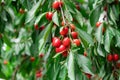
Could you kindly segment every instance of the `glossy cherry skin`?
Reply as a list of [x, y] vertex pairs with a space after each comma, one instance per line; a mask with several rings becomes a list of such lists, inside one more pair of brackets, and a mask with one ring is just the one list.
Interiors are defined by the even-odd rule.
[[37, 71], [36, 74], [36, 78], [41, 78], [42, 76], [42, 71]]
[[63, 2], [61, 1], [54, 1], [52, 5], [52, 9], [53, 8], [57, 10], [59, 10], [61, 5], [62, 8]]
[[64, 46], [67, 46], [65, 47], [70, 46], [71, 40], [70, 42], [70, 38], [66, 37], [67, 38], [64, 38], [62, 42]]
[[51, 12], [47, 12], [46, 15], [46, 19], [50, 21], [52, 20], [53, 13]]
[[85, 73], [85, 74], [89, 80], [92, 76], [92, 75], [88, 73]]
[[66, 51], [65, 50], [62, 54], [63, 57], [67, 57], [68, 56], [68, 52]]
[[68, 34], [68, 28], [67, 27], [63, 28], [60, 32], [60, 34], [64, 36]]
[[73, 43], [77, 44], [76, 45], [76, 46], [80, 46], [81, 43], [79, 39], [73, 39]]
[[55, 47], [59, 47], [61, 44], [61, 40], [59, 38], [55, 37], [54, 39], [53, 37], [52, 45]]
[[113, 54], [113, 59], [114, 61], [118, 61], [119, 59], [119, 55], [117, 54]]
[[32, 57], [30, 59], [31, 62], [35, 61], [35, 59], [36, 58]]
[[70, 24], [70, 27], [73, 32], [76, 28], [74, 24]]
[[96, 24], [96, 27], [98, 27], [102, 24], [101, 23], [99, 20]]
[[72, 32], [71, 33], [73, 39], [77, 39], [78, 37], [78, 33], [74, 31]]
[[60, 47], [58, 48], [56, 48], [56, 53], [61, 52], [66, 50], [66, 47], [64, 45], [60, 45]]
[[108, 54], [107, 56], [107, 60], [110, 62], [113, 61], [113, 55], [112, 54]]
[[39, 28], [38, 24], [34, 24], [34, 26], [35, 30], [39, 30]]

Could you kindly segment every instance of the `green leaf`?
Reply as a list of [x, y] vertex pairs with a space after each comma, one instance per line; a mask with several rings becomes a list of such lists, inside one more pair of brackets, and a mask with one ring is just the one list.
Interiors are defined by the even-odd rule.
[[94, 27], [99, 18], [101, 12], [99, 6], [94, 9], [93, 10], [90, 15], [90, 19], [89, 17], [90, 20], [90, 23], [92, 27]]
[[8, 45], [6, 46], [12, 47], [12, 44], [10, 40], [6, 34], [4, 34], [3, 38], [4, 42]]
[[84, 31], [78, 28], [76, 28], [79, 33], [81, 39], [85, 40], [85, 41], [93, 46], [94, 44], [94, 42], [91, 35]]
[[38, 24], [39, 22], [46, 13], [47, 12], [40, 14], [37, 18], [35, 22], [35, 24]]
[[62, 69], [61, 67], [60, 73], [59, 80], [65, 80], [67, 73], [67, 69], [65, 65]]
[[59, 26], [59, 22], [58, 15], [57, 11], [53, 14], [52, 21], [58, 26]]
[[66, 19], [69, 21], [73, 21], [73, 19], [71, 14], [67, 9], [65, 12]]
[[111, 26], [109, 26], [106, 31], [105, 36], [104, 42], [105, 46], [104, 46], [106, 51], [109, 52], [110, 52], [110, 47], [111, 41], [113, 37], [115, 34], [112, 28], [109, 27]]
[[99, 42], [97, 43], [102, 43], [102, 38], [103, 40], [102, 33], [103, 24], [101, 24], [96, 30], [95, 36], [97, 41]]
[[62, 53], [58, 53], [54, 55], [53, 58], [59, 57], [58, 56]]
[[103, 47], [99, 44], [98, 43], [97, 51], [99, 55], [105, 57], [105, 52]]
[[45, 27], [48, 27], [44, 29], [41, 33], [38, 38], [39, 40], [39, 51], [40, 53], [42, 49], [45, 44], [45, 42], [46, 42], [48, 37], [49, 37], [52, 25], [52, 22], [48, 24], [49, 25]]
[[115, 36], [116, 42], [115, 46], [120, 48], [120, 32], [117, 30], [115, 30]]
[[30, 11], [28, 11], [26, 18], [25, 23], [29, 23], [35, 16], [36, 12], [39, 8], [41, 4], [42, 0], [39, 0], [32, 8]]
[[110, 17], [112, 21], [116, 24], [116, 19], [115, 15], [110, 7]]
[[83, 20], [84, 22], [82, 15], [79, 11], [76, 11], [77, 13], [75, 16], [76, 19], [81, 26], [83, 26]]
[[68, 72], [68, 76], [70, 80], [75, 80], [75, 76], [74, 67], [74, 56], [72, 52], [70, 52], [69, 55], [67, 63], [68, 67], [67, 65]]
[[82, 70], [83, 72], [93, 74], [91, 71], [91, 61], [86, 57], [82, 55], [78, 54], [76, 54], [76, 59], [78, 64], [81, 69], [82, 67]]
[[84, 0], [77, 0], [78, 2], [83, 3], [86, 1]]

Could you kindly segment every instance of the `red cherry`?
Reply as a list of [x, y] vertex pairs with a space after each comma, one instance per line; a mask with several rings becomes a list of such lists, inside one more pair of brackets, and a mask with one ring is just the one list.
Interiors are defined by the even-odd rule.
[[41, 31], [46, 27], [44, 25], [40, 27], [39, 30]]
[[32, 62], [36, 59], [33, 57], [31, 57], [30, 60]]
[[2, 34], [0, 34], [0, 40], [2, 38]]
[[76, 27], [75, 26], [74, 24], [70, 24], [70, 27], [72, 31], [74, 31]]
[[103, 7], [104, 11], [107, 11], [107, 6], [108, 5], [104, 6], [104, 9]]
[[73, 38], [73, 39], [77, 39], [78, 37], [78, 33], [73, 31], [72, 33], [71, 31], [71, 34]]
[[63, 20], [62, 19], [61, 25], [64, 26], [65, 24]]
[[85, 51], [84, 54], [85, 58], [87, 55], [87, 53]]
[[113, 59], [114, 61], [118, 61], [119, 59], [119, 55], [117, 54], [113, 54]]
[[53, 1], [52, 7], [55, 9], [59, 9], [60, 8], [59, 3], [59, 1], [55, 1], [54, 3]]
[[112, 54], [108, 54], [107, 57], [107, 59], [110, 63], [113, 59], [113, 58]]
[[4, 60], [3, 64], [6, 65], [8, 64], [8, 61], [6, 60]]
[[38, 24], [35, 24], [34, 26], [35, 30], [39, 30]]
[[79, 39], [74, 39], [73, 42], [74, 43], [78, 46], [80, 46], [81, 43]]
[[24, 14], [26, 12], [21, 8], [20, 7], [19, 13]]
[[79, 10], [80, 10], [80, 6], [77, 4], [76, 5], [76, 9]]
[[60, 34], [64, 36], [68, 34], [68, 28], [67, 27], [63, 28], [60, 32]]
[[36, 74], [36, 75], [37, 78], [41, 78], [42, 76], [42, 72], [41, 71], [37, 71]]
[[102, 24], [101, 23], [99, 20], [96, 24], [96, 27], [98, 27]]
[[66, 45], [66, 47], [70, 45], [70, 40], [67, 36], [66, 38], [64, 38], [62, 42], [65, 47]]
[[53, 46], [55, 47], [59, 47], [61, 44], [61, 40], [59, 38], [55, 38], [52, 43]]
[[63, 2], [61, 0], [59, 3], [59, 6], [63, 7], [61, 6], [63, 6]]
[[53, 37], [52, 39], [52, 43], [56, 38], [57, 40], [57, 37]]
[[67, 57], [68, 56], [68, 52], [66, 51], [65, 50], [62, 54], [63, 57]]
[[54, 1], [52, 5], [53, 8], [59, 10], [61, 5], [62, 8], [63, 2], [61, 1]]
[[120, 68], [120, 62], [117, 62], [116, 65], [117, 68]]
[[46, 15], [46, 19], [50, 21], [52, 20], [53, 13], [51, 12], [47, 12]]
[[60, 45], [60, 47], [58, 48], [56, 48], [56, 53], [61, 52], [66, 50], [66, 47], [64, 45]]
[[85, 74], [89, 80], [92, 76], [92, 75], [88, 73], [85, 73]]
[[42, 53], [38, 56], [41, 58], [43, 58], [44, 54]]

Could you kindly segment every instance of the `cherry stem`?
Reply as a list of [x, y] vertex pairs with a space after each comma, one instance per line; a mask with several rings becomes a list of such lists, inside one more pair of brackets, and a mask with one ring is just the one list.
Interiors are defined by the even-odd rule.
[[[64, 24], [66, 24], [64, 14], [61, 6], [60, 4], [60, 9], [62, 16]], [[59, 1], [60, 1], [61, 0], [59, 0]]]

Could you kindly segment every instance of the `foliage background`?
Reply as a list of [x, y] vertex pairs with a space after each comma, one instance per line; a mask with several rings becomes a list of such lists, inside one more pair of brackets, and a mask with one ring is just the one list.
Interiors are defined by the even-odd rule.
[[[91, 80], [120, 80], [120, 67], [116, 68], [116, 64], [120, 62], [120, 61], [114, 62], [109, 62], [106, 60], [106, 56], [111, 53], [113, 54], [115, 53], [120, 54], [120, 22], [119, 18], [120, 12], [120, 0], [83, 0], [62, 0], [64, 4], [62, 8], [65, 17], [68, 22], [75, 24], [76, 30], [79, 34], [79, 38], [81, 39], [81, 46], [77, 47], [74, 45], [71, 46], [69, 55], [65, 58], [58, 54], [56, 54], [54, 49], [51, 44], [51, 39], [54, 35], [56, 36], [60, 36], [59, 31], [61, 27], [61, 11], [54, 10], [52, 7], [53, 0], [0, 0], [0, 77], [7, 80], [11, 79], [12, 80], [34, 80], [38, 79], [43, 80], [87, 80], [85, 73], [91, 74], [92, 76]], [[45, 14], [49, 11], [54, 12], [54, 16], [51, 22], [46, 19]], [[43, 24], [45, 27], [44, 31], [34, 29], [34, 24], [38, 24], [40, 28]], [[36, 71], [40, 70], [42, 68], [42, 78], [36, 78]], [[96, 22], [102, 21], [102, 25], [98, 28], [96, 28]], [[36, 59], [32, 63], [30, 59], [32, 56]], [[87, 57], [83, 56], [84, 52], [87, 52]], [[42, 58], [39, 57], [40, 54], [44, 54], [44, 57]], [[6, 66], [4, 63], [5, 60], [9, 62]], [[76, 3], [81, 8], [79, 9], [76, 8]], [[23, 9], [25, 12], [21, 13], [19, 9]], [[102, 30], [103, 26], [106, 32], [102, 33]], [[103, 10], [106, 5], [107, 7], [107, 11]]]

